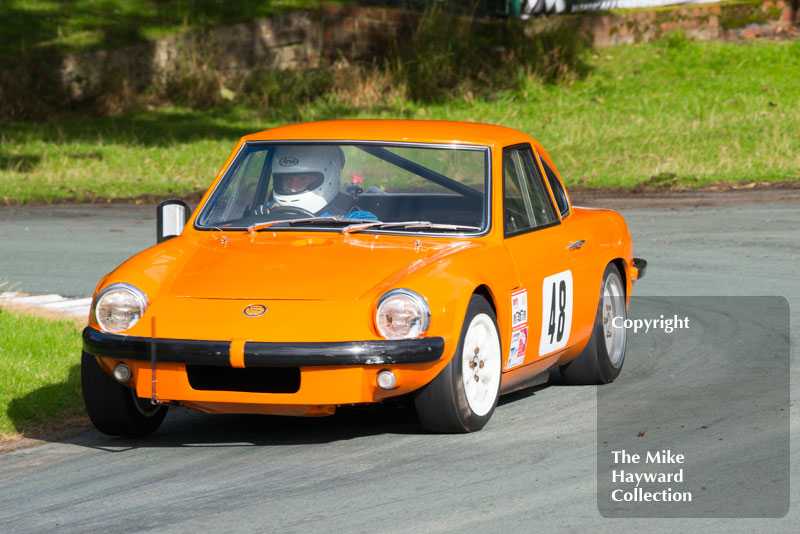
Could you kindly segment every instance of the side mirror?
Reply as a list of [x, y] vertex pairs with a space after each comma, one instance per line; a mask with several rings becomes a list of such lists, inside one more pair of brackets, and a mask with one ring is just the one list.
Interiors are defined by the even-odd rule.
[[171, 238], [179, 235], [187, 222], [191, 214], [190, 206], [185, 201], [178, 199], [168, 199], [159, 204], [157, 210], [157, 242], [160, 243]]

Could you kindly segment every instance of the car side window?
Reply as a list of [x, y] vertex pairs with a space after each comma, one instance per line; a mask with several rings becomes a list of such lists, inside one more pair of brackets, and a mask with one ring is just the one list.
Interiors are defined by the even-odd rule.
[[537, 154], [544, 170], [551, 189], [555, 198], [561, 217], [564, 218], [569, 215], [570, 211], [569, 203], [564, 189], [559, 179], [551, 168], [539, 154]]
[[548, 191], [535, 160], [532, 149], [528, 147], [519, 151], [521, 159], [524, 164], [526, 183], [531, 206], [533, 211], [535, 224], [536, 227], [547, 226], [560, 221], [553, 205]]
[[518, 232], [532, 227], [532, 216], [526, 202], [526, 196], [520, 176], [522, 172], [518, 151], [506, 149], [503, 153], [504, 226], [506, 234]]
[[552, 204], [550, 197], [534, 159], [532, 149], [526, 144], [504, 149], [503, 156], [504, 190], [504, 219], [506, 235], [513, 234], [550, 225], [558, 222], [558, 217]]

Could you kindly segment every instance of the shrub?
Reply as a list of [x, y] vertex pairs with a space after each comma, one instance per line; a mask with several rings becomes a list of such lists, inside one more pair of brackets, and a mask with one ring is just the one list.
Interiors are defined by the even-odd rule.
[[56, 54], [24, 52], [16, 56], [7, 56], [2, 58], [3, 65], [0, 72], [0, 124], [12, 119], [41, 120], [53, 112], [67, 108], [68, 100], [64, 94], [55, 65], [59, 65], [59, 58]]
[[668, 49], [681, 50], [687, 47], [692, 41], [687, 37], [682, 29], [672, 32], [662, 39], [661, 42], [664, 47]]
[[265, 109], [285, 108], [311, 102], [331, 90], [332, 74], [328, 69], [264, 69], [254, 72], [242, 86], [242, 100], [247, 104]]
[[209, 68], [208, 64], [194, 64], [189, 67], [183, 68], [168, 78], [163, 96], [169, 101], [187, 106], [194, 109], [204, 109], [212, 107], [221, 103], [223, 99], [223, 93], [224, 83], [222, 78], [215, 69]]
[[462, 93], [487, 93], [502, 89], [515, 89], [518, 84], [520, 72], [535, 75], [547, 81], [554, 81], [587, 71], [584, 59], [588, 40], [579, 34], [569, 21], [556, 21], [545, 31], [533, 32], [533, 27], [525, 21], [511, 20], [501, 22], [475, 21], [474, 16], [467, 16], [445, 3], [432, 3], [426, 10], [410, 43], [403, 43], [396, 50], [393, 64], [395, 76], [408, 87], [409, 95], [418, 101], [435, 101]]

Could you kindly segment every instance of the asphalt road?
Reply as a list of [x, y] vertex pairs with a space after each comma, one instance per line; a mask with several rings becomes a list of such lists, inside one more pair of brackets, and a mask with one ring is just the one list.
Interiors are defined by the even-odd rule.
[[[753, 327], [739, 324], [754, 310], [716, 307], [701, 323], [717, 337], [696, 340], [687, 354], [661, 338], [642, 338], [631, 347], [618, 385], [641, 398], [673, 391], [676, 399], [703, 399], [693, 410], [677, 406], [669, 424], [641, 420], [652, 443], [687, 449], [695, 460], [686, 477], [725, 479], [726, 465], [738, 465], [738, 500], [775, 502], [778, 516], [792, 503], [785, 517], [776, 519], [673, 518], [663, 519], [606, 518], [598, 510], [598, 406], [615, 398], [593, 387], [540, 386], [504, 398], [487, 428], [475, 434], [452, 436], [426, 435], [410, 414], [399, 408], [347, 410], [325, 419], [298, 419], [252, 416], [212, 416], [172, 409], [163, 428], [146, 442], [109, 438], [91, 430], [40, 445], [0, 454], [0, 532], [60, 531], [247, 532], [373, 532], [530, 531], [671, 532], [796, 532], [800, 528], [798, 463], [788, 465], [788, 452], [796, 459], [800, 449], [796, 386], [789, 395], [766, 398], [770, 383], [780, 393], [799, 378], [796, 348], [789, 362], [779, 359], [753, 362], [740, 350], [719, 350], [727, 343], [734, 347], [742, 326], [751, 341], [781, 339], [766, 320]], [[798, 324], [800, 305], [800, 192], [782, 192], [751, 196], [731, 195], [709, 199], [702, 195], [650, 200], [590, 199], [584, 203], [622, 210], [634, 236], [637, 254], [650, 262], [647, 276], [635, 289], [648, 313], [662, 309], [664, 296], [782, 295], [788, 299], [792, 324]], [[78, 207], [0, 208], [0, 276], [20, 290], [86, 296], [103, 274], [133, 252], [153, 242], [153, 207], [105, 206], [99, 211]], [[732, 393], [740, 400], [756, 394], [750, 410], [731, 412]], [[725, 387], [729, 365], [743, 367], [734, 389]], [[670, 423], [688, 425], [684, 432], [666, 433]], [[797, 348], [800, 335], [793, 328], [790, 342]], [[792, 425], [790, 451], [786, 434]], [[647, 410], [636, 417], [655, 417]], [[741, 412], [744, 427], [735, 426]], [[747, 472], [754, 464], [764, 471]]]
[[154, 244], [156, 239], [155, 207], [143, 205], [116, 205], [76, 206], [66, 205], [44, 206], [0, 207], [0, 285], [0, 291], [13, 290], [40, 294], [55, 293], [70, 297], [90, 297], [100, 279], [133, 254]]

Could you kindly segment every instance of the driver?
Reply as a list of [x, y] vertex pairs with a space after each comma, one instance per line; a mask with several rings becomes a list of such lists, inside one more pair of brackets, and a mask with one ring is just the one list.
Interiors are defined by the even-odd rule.
[[360, 211], [353, 203], [353, 198], [340, 192], [341, 174], [345, 159], [341, 147], [330, 145], [281, 145], [276, 149], [272, 159], [273, 189], [273, 199], [279, 207], [295, 207], [317, 216], [341, 216], [346, 215], [351, 218], [377, 219], [372, 213]]

